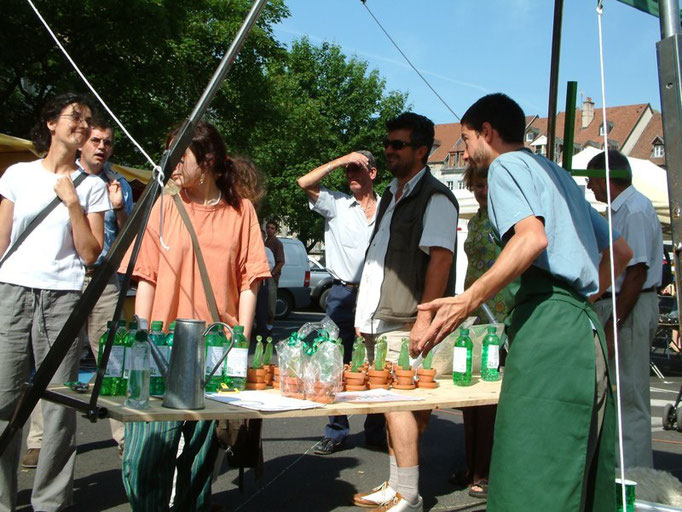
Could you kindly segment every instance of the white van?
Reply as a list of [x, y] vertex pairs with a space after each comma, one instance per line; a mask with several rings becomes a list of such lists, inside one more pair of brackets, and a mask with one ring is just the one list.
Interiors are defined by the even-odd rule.
[[278, 288], [276, 312], [276, 318], [286, 318], [293, 309], [305, 308], [310, 305], [310, 270], [306, 251], [302, 242], [297, 239], [286, 237], [277, 237], [283, 244], [285, 256], [285, 263], [282, 269]]

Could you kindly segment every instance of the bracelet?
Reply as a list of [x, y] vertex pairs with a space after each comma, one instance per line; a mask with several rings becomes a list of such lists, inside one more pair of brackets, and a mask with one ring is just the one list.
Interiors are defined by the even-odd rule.
[[329, 174], [331, 171], [331, 162], [328, 162], [327, 168], [326, 170], [326, 174]]

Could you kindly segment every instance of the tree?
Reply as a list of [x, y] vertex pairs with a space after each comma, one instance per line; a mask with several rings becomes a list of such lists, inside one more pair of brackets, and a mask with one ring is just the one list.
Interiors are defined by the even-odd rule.
[[[377, 158], [380, 169], [384, 169], [382, 141], [385, 134], [384, 122], [404, 109], [406, 95], [398, 92], [385, 93], [385, 82], [376, 70], [368, 71], [367, 63], [354, 57], [348, 59], [337, 45], [326, 43], [316, 46], [305, 38], [293, 43], [285, 59], [274, 61], [267, 73], [273, 83], [272, 108], [262, 129], [252, 134], [253, 155], [269, 177], [268, 196], [263, 210], [264, 216], [282, 219], [309, 250], [323, 237], [323, 220], [308, 210], [306, 196], [296, 185], [297, 178], [323, 163], [357, 149], [369, 149]], [[345, 174], [338, 172], [326, 178], [326, 186], [337, 189], [346, 189]], [[385, 171], [379, 176], [378, 185], [380, 189], [390, 180]]]

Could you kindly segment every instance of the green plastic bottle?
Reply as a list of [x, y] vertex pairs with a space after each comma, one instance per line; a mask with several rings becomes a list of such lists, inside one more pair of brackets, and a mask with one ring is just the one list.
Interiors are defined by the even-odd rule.
[[132, 350], [138, 325], [134, 320], [129, 323], [129, 329], [123, 341], [125, 348], [123, 376], [120, 383], [119, 392], [120, 396], [125, 396], [127, 391], [129, 377], [131, 365]]
[[[166, 343], [165, 339], [166, 337], [163, 331], [163, 321], [152, 321], [149, 334], [149, 338], [159, 351], [168, 364], [169, 362]], [[151, 356], [150, 367], [150, 395], [163, 395], [165, 392], [165, 381], [154, 358]]]
[[166, 336], [165, 341], [167, 348], [167, 361], [170, 365], [170, 360], [174, 339], [175, 322], [171, 322], [169, 326], [169, 330]]
[[129, 362], [130, 360], [128, 383], [126, 397], [125, 406], [136, 409], [145, 409], [149, 408], [150, 394], [150, 349], [148, 341], [148, 334], [146, 330], [141, 329], [136, 331], [130, 353]]
[[462, 328], [458, 337], [454, 344], [453, 357], [453, 381], [456, 386], [467, 386], [471, 385], [472, 379], [472, 361], [473, 343], [469, 336], [469, 329]]
[[216, 371], [209, 380], [208, 377], [212, 370], [218, 363], [224, 351], [227, 341], [222, 331], [212, 330], [205, 336], [206, 344], [205, 371], [205, 377], [208, 379], [205, 388], [205, 392], [215, 392], [219, 389], [224, 378], [224, 364]]
[[494, 326], [489, 326], [487, 330], [487, 334], [484, 338], [482, 344], [481, 375], [482, 380], [487, 381], [496, 381], [500, 379], [499, 366], [499, 349], [500, 341], [497, 335], [497, 328]]
[[125, 396], [126, 392], [127, 384], [124, 378], [123, 374], [125, 366], [125, 355], [126, 349], [125, 344], [128, 333], [125, 320], [119, 320], [113, 347], [112, 348], [112, 352], [115, 347], [119, 347], [116, 350], [120, 360], [121, 372], [121, 376], [115, 379], [116, 386], [115, 395], [118, 396]]
[[402, 338], [401, 343], [401, 349], [399, 354], [398, 363], [399, 367], [403, 370], [407, 371], [411, 368], [409, 360], [409, 340], [406, 338]]
[[246, 386], [249, 342], [244, 335], [243, 326], [237, 325], [233, 328], [234, 340], [234, 344], [227, 357], [225, 368], [225, 374], [223, 381], [228, 388], [233, 389], [244, 390]]
[[[107, 365], [102, 382], [100, 393], [103, 396], [115, 396], [117, 391], [118, 382], [122, 376], [123, 362], [122, 355], [123, 347], [116, 345], [117, 339], [115, 336]], [[97, 361], [99, 366], [107, 339], [111, 330], [112, 322], [108, 320], [107, 328], [100, 338], [98, 344], [98, 356]]]
[[271, 361], [271, 358], [273, 354], [273, 341], [272, 337], [267, 337], [267, 343], [264, 350], [263, 363], [265, 365], [269, 365]]

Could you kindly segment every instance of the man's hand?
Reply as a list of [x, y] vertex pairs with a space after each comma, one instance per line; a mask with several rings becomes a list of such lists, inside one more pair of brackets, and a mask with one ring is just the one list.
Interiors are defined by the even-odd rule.
[[418, 305], [419, 313], [429, 313], [432, 318], [430, 325], [422, 335], [416, 346], [417, 353], [422, 352], [425, 356], [436, 345], [457, 328], [469, 315], [472, 310], [472, 306], [469, 302], [467, 292], [458, 296], [436, 299], [430, 302]]
[[353, 152], [343, 157], [342, 158], [342, 167], [346, 168], [351, 165], [355, 165], [360, 167], [367, 171], [370, 171], [369, 164], [369, 159], [364, 155], [357, 152]]
[[424, 334], [428, 329], [433, 318], [433, 313], [430, 311], [418, 311], [417, 318], [410, 332], [410, 355], [414, 358], [418, 356], [421, 352], [420, 343]]
[[123, 196], [122, 189], [118, 180], [112, 180], [107, 186], [110, 200], [113, 209], [116, 210], [123, 208], [124, 204], [124, 200]]
[[79, 204], [78, 195], [77, 197], [76, 191], [70, 176], [65, 175], [58, 178], [54, 186], [54, 191], [62, 202], [68, 207]]

